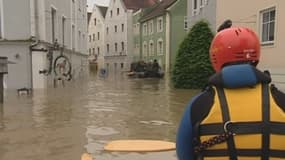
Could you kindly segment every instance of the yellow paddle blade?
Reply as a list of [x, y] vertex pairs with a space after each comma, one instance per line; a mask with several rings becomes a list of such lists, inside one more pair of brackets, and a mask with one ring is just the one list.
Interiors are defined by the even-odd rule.
[[175, 147], [175, 143], [171, 142], [156, 140], [117, 140], [109, 143], [103, 148], [108, 151], [125, 152], [155, 152], [164, 151], [175, 150], [176, 146]]
[[93, 160], [92, 156], [90, 154], [86, 153], [84, 153], [83, 155], [82, 153], [81, 160]]

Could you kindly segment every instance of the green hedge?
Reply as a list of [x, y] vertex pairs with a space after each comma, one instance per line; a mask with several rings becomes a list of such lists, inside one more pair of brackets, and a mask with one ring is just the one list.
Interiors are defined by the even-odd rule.
[[209, 78], [214, 72], [209, 57], [209, 48], [214, 35], [213, 34], [209, 26], [208, 22], [202, 20], [193, 25], [187, 36], [180, 45], [176, 58], [174, 68], [172, 74], [172, 80], [175, 88], [196, 89], [203, 88], [207, 83]]

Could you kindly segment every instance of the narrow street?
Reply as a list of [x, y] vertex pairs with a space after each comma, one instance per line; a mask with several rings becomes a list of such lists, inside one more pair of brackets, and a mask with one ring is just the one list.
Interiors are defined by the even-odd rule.
[[130, 79], [123, 74], [119, 74], [102, 79], [95, 74], [90, 75], [88, 79], [83, 79], [68, 86], [54, 89], [40, 90], [36, 90], [32, 96], [23, 95], [19, 96], [14, 92], [8, 90], [5, 94], [4, 103], [1, 107], [0, 122], [0, 159], [7, 160], [17, 159], [26, 160], [60, 160], [64, 159], [73, 160], [79, 160], [81, 155], [86, 152], [91, 153], [96, 160], [104, 160], [108, 159], [117, 160], [133, 159], [148, 160], [155, 160], [159, 159], [176, 160], [176, 155], [175, 151], [156, 153], [143, 154], [135, 153], [114, 153], [103, 151], [104, 145], [110, 141], [121, 139], [150, 139], [165, 140], [175, 142], [176, 131], [178, 123], [185, 106], [195, 91], [187, 90], [176, 90], [169, 87], [167, 79]]

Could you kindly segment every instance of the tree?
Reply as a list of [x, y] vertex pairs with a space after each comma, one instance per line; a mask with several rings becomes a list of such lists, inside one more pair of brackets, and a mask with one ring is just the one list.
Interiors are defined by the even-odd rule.
[[209, 51], [210, 45], [214, 35], [209, 27], [209, 23], [204, 20], [202, 20], [193, 25], [187, 36], [180, 45], [176, 58], [174, 68], [172, 74], [172, 80], [175, 88], [195, 89], [202, 88], [207, 84], [209, 78], [214, 72], [213, 68], [212, 68], [209, 56]]

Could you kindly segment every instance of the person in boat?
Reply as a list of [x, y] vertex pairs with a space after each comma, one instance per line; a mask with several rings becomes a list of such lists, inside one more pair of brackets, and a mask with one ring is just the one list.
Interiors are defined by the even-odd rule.
[[136, 67], [135, 71], [138, 72], [145, 72], [146, 68], [146, 63], [142, 60], [140, 61], [139, 61]]
[[154, 59], [152, 67], [152, 71], [155, 73], [159, 73], [160, 67], [156, 59]]
[[260, 58], [260, 45], [258, 37], [251, 29], [243, 27], [232, 27], [225, 28], [216, 34], [211, 44], [210, 51], [210, 57], [212, 65], [216, 72], [209, 80], [209, 85], [201, 93], [194, 97], [186, 107], [178, 128], [176, 142], [176, 151], [179, 160], [241, 160], [258, 159], [262, 160], [277, 159], [285, 159], [285, 94], [275, 87], [271, 82], [270, 75], [268, 71], [263, 72], [256, 68]]

